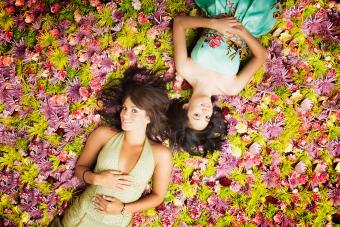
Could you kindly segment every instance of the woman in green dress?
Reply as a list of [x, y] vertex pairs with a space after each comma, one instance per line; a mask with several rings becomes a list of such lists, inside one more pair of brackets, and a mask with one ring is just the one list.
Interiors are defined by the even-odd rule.
[[[79, 197], [75, 199], [70, 207], [66, 209], [61, 219], [56, 218], [50, 226], [79, 227], [85, 227], [126, 226], [130, 223], [133, 213], [155, 207], [161, 203], [166, 193], [172, 169], [172, 155], [169, 149], [157, 142], [157, 134], [164, 129], [162, 125], [166, 120], [165, 114], [169, 102], [165, 88], [160, 87], [157, 81], [136, 80], [142, 75], [140, 71], [131, 70], [125, 77], [121, 86], [108, 86], [103, 92], [101, 96], [103, 103], [102, 116], [116, 128], [100, 126], [92, 132], [88, 138], [85, 146], [76, 164], [75, 175], [89, 185]], [[151, 177], [152, 179], [152, 189], [151, 193], [140, 199]], [[122, 110], [117, 112], [117, 106]], [[146, 78], [156, 77], [150, 75]]]
[[[171, 141], [193, 154], [198, 145], [203, 146], [203, 150], [213, 150], [217, 148], [221, 140], [227, 132], [226, 127], [222, 127], [212, 104], [211, 97], [217, 95], [236, 95], [242, 90], [257, 71], [265, 62], [268, 54], [266, 50], [256, 38], [270, 31], [276, 21], [274, 15], [279, 9], [279, 4], [274, 0], [196, 0], [196, 4], [203, 10], [207, 17], [177, 16], [174, 21], [173, 28], [174, 56], [177, 74], [176, 79], [181, 82], [184, 78], [192, 87], [194, 92], [187, 103], [174, 103], [170, 110], [169, 119], [172, 126], [172, 132]], [[189, 56], [187, 50], [185, 34], [185, 30], [191, 28], [206, 28], [197, 42]], [[239, 71], [241, 58], [245, 53], [248, 47], [253, 55], [250, 61]]]

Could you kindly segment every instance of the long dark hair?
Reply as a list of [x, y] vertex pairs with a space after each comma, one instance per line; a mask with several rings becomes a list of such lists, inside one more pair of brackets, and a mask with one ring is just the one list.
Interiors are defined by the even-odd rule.
[[110, 80], [104, 87], [98, 97], [102, 104], [101, 108], [98, 112], [104, 121], [118, 130], [122, 130], [121, 126], [120, 113], [122, 106], [122, 104], [128, 96], [137, 107], [146, 111], [147, 115], [150, 119], [150, 122], [147, 126], [146, 133], [148, 138], [156, 142], [161, 142], [164, 138], [164, 131], [166, 128], [167, 119], [166, 114], [169, 104], [169, 100], [163, 79], [147, 70], [134, 67], [125, 71], [123, 78], [115, 78]]
[[168, 117], [169, 133], [170, 144], [172, 147], [182, 149], [188, 152], [192, 155], [206, 156], [207, 154], [212, 152], [220, 148], [222, 143], [226, 136], [228, 131], [228, 125], [224, 121], [221, 109], [217, 107], [213, 107], [213, 113], [211, 117], [210, 121], [206, 128], [202, 130], [195, 130], [188, 127], [188, 123], [187, 110], [182, 107], [188, 101], [175, 99], [176, 100], [172, 100], [167, 113]]

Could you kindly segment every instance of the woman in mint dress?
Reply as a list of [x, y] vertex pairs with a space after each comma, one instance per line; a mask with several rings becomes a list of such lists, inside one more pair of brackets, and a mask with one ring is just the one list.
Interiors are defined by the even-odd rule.
[[[172, 154], [168, 148], [158, 143], [157, 135], [163, 130], [163, 124], [166, 120], [166, 112], [169, 102], [165, 88], [157, 81], [148, 79], [141, 81], [133, 79], [142, 75], [143, 71], [128, 70], [123, 80], [122, 86], [118, 86], [114, 83], [102, 91], [101, 100], [104, 106], [100, 114], [114, 127], [99, 127], [92, 132], [88, 138], [84, 148], [76, 164], [75, 175], [89, 185], [79, 197], [75, 198], [71, 206], [66, 209], [62, 218], [57, 218], [51, 223], [50, 227], [121, 227], [129, 225], [133, 213], [155, 207], [161, 203], [166, 193], [172, 170]], [[152, 189], [151, 193], [140, 199], [151, 177], [152, 179]], [[155, 75], [146, 75], [146, 78], [155, 78]]]
[[[226, 132], [221, 125], [221, 121], [216, 120], [217, 116], [213, 109], [211, 98], [215, 95], [236, 95], [242, 90], [257, 71], [265, 63], [267, 56], [267, 51], [256, 38], [270, 31], [276, 22], [275, 15], [279, 10], [279, 6], [275, 0], [196, 0], [196, 3], [206, 15], [206, 17], [177, 16], [174, 21], [173, 29], [174, 57], [177, 74], [176, 78], [179, 82], [184, 79], [192, 86], [193, 92], [190, 100], [182, 105], [176, 104], [171, 106], [178, 109], [169, 111], [177, 116], [169, 115], [172, 127], [172, 142], [185, 149], [191, 151], [198, 145], [202, 145], [204, 150], [212, 150], [216, 148]], [[206, 28], [197, 42], [189, 56], [186, 45], [185, 30], [191, 28]], [[239, 70], [241, 58], [249, 49], [252, 53], [252, 58], [243, 68]], [[215, 138], [212, 134], [216, 134]]]

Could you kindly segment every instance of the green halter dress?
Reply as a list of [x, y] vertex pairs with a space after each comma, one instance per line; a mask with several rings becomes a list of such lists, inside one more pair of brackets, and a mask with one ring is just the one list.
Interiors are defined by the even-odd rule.
[[[258, 37], [270, 31], [276, 22], [275, 15], [280, 9], [279, 4], [274, 0], [195, 0], [196, 4], [200, 7], [207, 17], [214, 17], [225, 14], [227, 16], [232, 16], [238, 19], [243, 25], [253, 36]], [[247, 50], [246, 43], [237, 35], [224, 36], [213, 30], [207, 29], [203, 33], [191, 52], [191, 58], [198, 64], [226, 76], [235, 76], [239, 70], [240, 63], [242, 56], [246, 54]]]
[[[111, 227], [115, 226], [119, 227], [126, 226], [130, 223], [132, 216], [130, 215], [110, 215], [97, 212], [92, 203], [92, 200], [95, 195], [105, 195], [114, 197], [125, 203], [129, 203], [138, 200], [141, 196], [153, 174], [154, 170], [154, 162], [152, 149], [148, 139], [146, 139], [144, 145], [140, 158], [129, 174], [133, 179], [133, 185], [127, 189], [122, 191], [119, 191], [99, 186], [89, 185], [80, 197], [76, 198], [71, 207], [68, 208], [65, 212], [62, 220], [55, 226], [74, 227]], [[100, 172], [106, 170], [118, 170], [119, 164], [118, 162], [124, 137], [124, 133], [118, 133], [105, 144], [98, 156], [94, 172]]]

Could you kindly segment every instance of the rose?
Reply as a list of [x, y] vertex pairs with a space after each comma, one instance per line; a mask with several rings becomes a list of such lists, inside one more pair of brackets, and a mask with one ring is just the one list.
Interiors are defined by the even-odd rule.
[[79, 89], [79, 93], [83, 100], [86, 100], [89, 96], [90, 94], [88, 90], [84, 87], [80, 87]]

